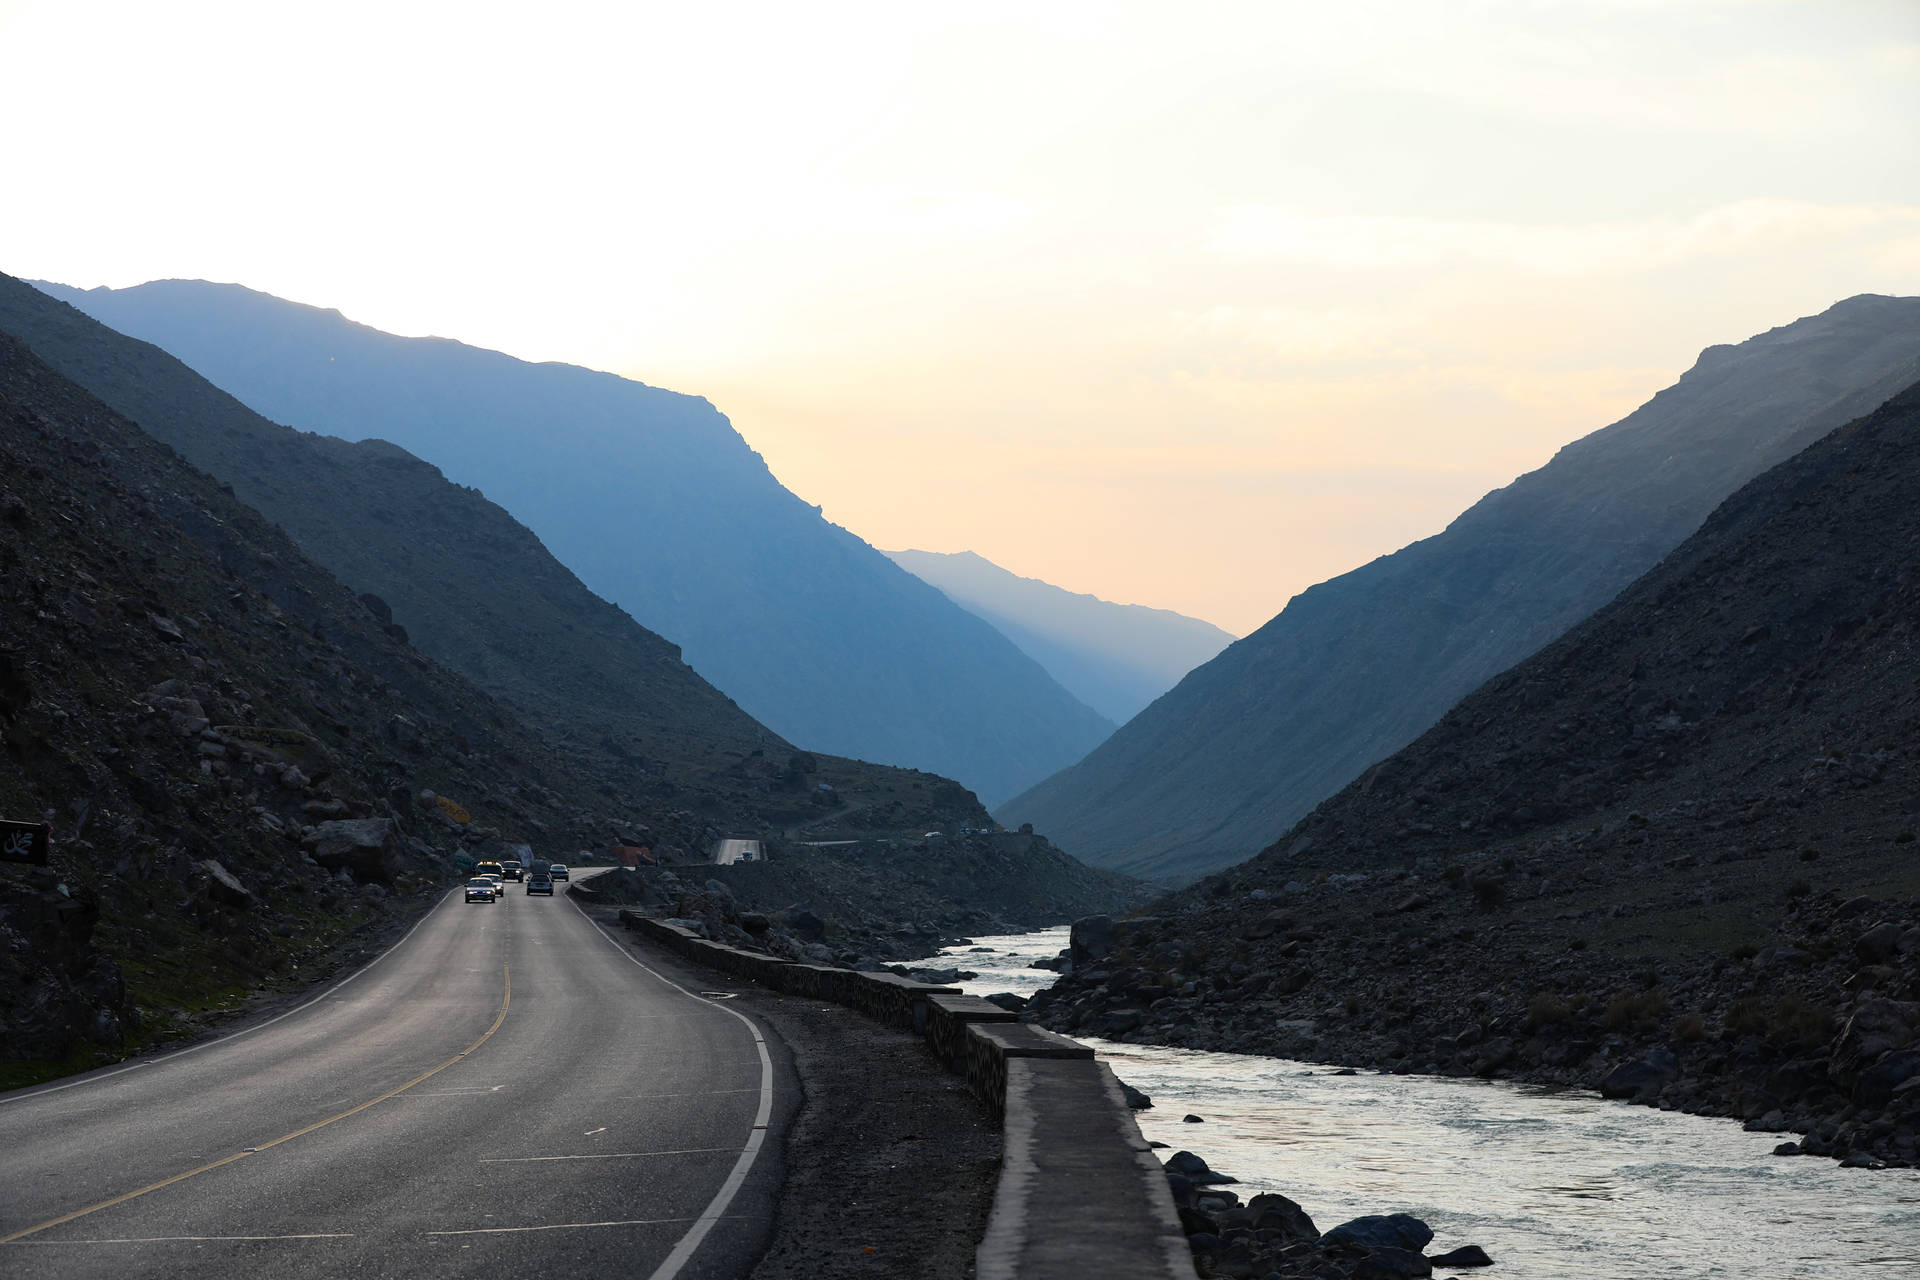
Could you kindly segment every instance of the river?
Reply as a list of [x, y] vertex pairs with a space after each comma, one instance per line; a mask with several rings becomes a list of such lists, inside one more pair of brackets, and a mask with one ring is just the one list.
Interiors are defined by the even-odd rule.
[[[1217, 1171], [1239, 1177], [1241, 1198], [1272, 1190], [1299, 1202], [1323, 1230], [1363, 1213], [1409, 1212], [1436, 1230], [1431, 1252], [1477, 1243], [1496, 1259], [1490, 1275], [1515, 1280], [1691, 1280], [1695, 1277], [1820, 1277], [1848, 1273], [1920, 1276], [1920, 1172], [1842, 1170], [1830, 1159], [1773, 1157], [1772, 1146], [1789, 1136], [1745, 1132], [1737, 1123], [1603, 1101], [1596, 1094], [1487, 1081], [1375, 1074], [1339, 1075], [1325, 1067], [1288, 1060], [1088, 1040], [1121, 1079], [1151, 1095], [1155, 1106], [1136, 1115], [1147, 1138], [1198, 1154]], [[972, 993], [1030, 993], [1051, 983], [1054, 975], [1028, 966], [1066, 946], [1066, 928], [983, 939], [942, 952], [942, 961], [981, 975], [960, 985]]]

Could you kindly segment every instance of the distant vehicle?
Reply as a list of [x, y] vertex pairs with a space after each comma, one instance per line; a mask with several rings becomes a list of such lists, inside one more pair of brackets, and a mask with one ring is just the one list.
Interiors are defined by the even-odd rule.
[[487, 873], [482, 877], [493, 885], [497, 897], [504, 893], [502, 877], [497, 873]]
[[503, 880], [520, 881], [524, 878], [524, 867], [520, 861], [508, 859], [501, 862], [500, 867]]
[[495, 861], [483, 861], [476, 864], [474, 871], [474, 875], [486, 875], [491, 874], [499, 878], [503, 873], [502, 863]]
[[526, 891], [529, 895], [539, 893], [552, 897], [554, 890], [554, 884], [552, 876], [536, 873], [526, 880]]
[[561, 863], [552, 863], [549, 868], [549, 875], [554, 880], [570, 880], [568, 865]]
[[922, 839], [928, 840], [944, 838], [943, 833], [939, 831], [929, 831], [923, 834]]
[[498, 898], [498, 887], [495, 881], [486, 877], [474, 877], [467, 882], [465, 888], [465, 901], [469, 903], [478, 902], [494, 903]]

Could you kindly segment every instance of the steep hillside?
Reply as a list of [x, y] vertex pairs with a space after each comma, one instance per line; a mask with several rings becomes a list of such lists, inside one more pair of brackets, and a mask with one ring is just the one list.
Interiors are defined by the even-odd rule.
[[1020, 577], [971, 552], [949, 554], [908, 550], [885, 553], [894, 561], [1001, 631], [1075, 696], [1117, 724], [1125, 723], [1197, 666], [1218, 654], [1234, 637], [1212, 624], [1167, 610], [1112, 603], [1088, 594], [1073, 593], [1036, 579]]
[[[1743, 487], [1676, 551], [1592, 618], [1462, 701], [1416, 741], [1342, 790], [1255, 859], [1160, 902], [1157, 919], [1123, 927], [1105, 965], [1079, 973], [1048, 1000], [1050, 1021], [1158, 1040], [1424, 1070], [1554, 1079], [1810, 1134], [1807, 1150], [1913, 1164], [1920, 1160], [1920, 510], [1920, 385]], [[1168, 973], [1119, 975], [1115, 958]]]
[[[557, 741], [597, 754], [626, 799], [689, 810], [733, 834], [773, 831], [829, 813], [840, 804], [887, 809], [905, 825], [938, 826], [967, 820], [967, 810], [934, 803], [920, 779], [896, 770], [799, 752], [759, 724], [686, 665], [674, 647], [587, 590], [527, 529], [478, 492], [447, 481], [436, 468], [383, 441], [354, 444], [269, 423], [159, 349], [126, 337], [16, 280], [0, 276], [0, 330], [17, 332], [44, 357], [158, 438], [219, 475], [241, 500], [264, 512], [327, 569], [358, 591], [419, 650], [509, 701]], [[835, 787], [834, 804], [826, 804], [820, 784]]]
[[411, 893], [446, 884], [455, 849], [502, 838], [550, 849], [603, 845], [616, 834], [647, 827], [661, 843], [685, 844], [702, 833], [672, 808], [622, 803], [609, 778], [556, 751], [508, 708], [420, 655], [282, 533], [213, 481], [0, 334], [0, 818], [52, 825], [49, 863], [0, 863], [0, 1057], [89, 1061], [174, 1032], [198, 1010], [230, 1006], [268, 983], [316, 976], [331, 947]]
[[1748, 479], [1920, 378], [1920, 300], [1868, 295], [1733, 346], [1710, 347], [1679, 382], [1621, 421], [1563, 448], [1548, 465], [1485, 497], [1440, 534], [1300, 594], [1278, 617], [1197, 670], [1081, 762], [996, 810], [1003, 823], [1032, 822], [1085, 860], [1175, 882], [1240, 861], [1365, 769], [1413, 739], [1459, 698], [1590, 614], [1687, 536], [1719, 501]]
[[[0, 819], [50, 826], [50, 848], [39, 861], [0, 841], [0, 1088], [110, 1059], [317, 979], [385, 928], [425, 910], [468, 857], [522, 843], [561, 857], [643, 838], [676, 864], [695, 867], [715, 836], [757, 830], [777, 841], [782, 817], [819, 840], [978, 825], [986, 816], [970, 793], [949, 779], [786, 751], [716, 752], [707, 745], [645, 763], [620, 750], [567, 742], [419, 652], [383, 608], [317, 566], [289, 535], [162, 444], [0, 333]], [[1062, 913], [1137, 896], [1140, 886], [1042, 850], [1016, 849], [998, 862], [999, 882], [968, 885], [964, 902], [945, 902], [924, 872], [909, 899], [863, 886], [876, 928], [965, 906], [1028, 907], [1035, 885], [1049, 887]], [[564, 665], [565, 652], [530, 657]]]
[[[591, 589], [682, 647], [689, 662], [763, 724], [807, 747], [955, 776], [992, 804], [1079, 758], [1114, 727], [1063, 689], [1009, 641], [781, 487], [757, 455], [708, 402], [569, 365], [532, 364], [446, 340], [397, 338], [326, 312], [232, 286], [169, 280], [120, 291], [46, 288], [122, 332], [158, 344], [263, 415], [348, 440], [385, 439], [437, 464], [456, 482], [477, 486], [524, 523]], [[171, 441], [200, 465], [223, 476], [238, 462], [221, 436]]]

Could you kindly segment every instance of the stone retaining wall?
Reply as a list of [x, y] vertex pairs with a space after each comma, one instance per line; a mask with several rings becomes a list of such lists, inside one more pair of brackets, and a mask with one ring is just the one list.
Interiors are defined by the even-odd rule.
[[1110, 1070], [1083, 1044], [1020, 1022], [1010, 1012], [953, 988], [918, 983], [889, 973], [869, 973], [798, 963], [709, 941], [682, 927], [622, 909], [620, 924], [678, 955], [779, 992], [847, 1005], [890, 1027], [924, 1036], [932, 1055], [945, 1069], [966, 1075], [969, 1088], [1003, 1120], [1005, 1139], [1000, 1183], [976, 1260], [978, 1280], [1083, 1280], [1091, 1271], [1105, 1280], [1193, 1280], [1192, 1258], [1161, 1168], [1142, 1136]]

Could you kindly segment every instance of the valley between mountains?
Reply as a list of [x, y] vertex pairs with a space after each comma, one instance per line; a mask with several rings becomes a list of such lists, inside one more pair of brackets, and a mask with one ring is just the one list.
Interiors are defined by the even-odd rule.
[[[1914, 490], [1920, 464], [1920, 300], [1864, 296], [1702, 357], [1674, 387], [1468, 510], [1443, 533], [1303, 593], [1242, 641], [1172, 616], [1136, 617], [1132, 657], [1089, 642], [1123, 615], [977, 565], [896, 552], [937, 590], [787, 493], [709, 404], [604, 375], [364, 329], [335, 314], [195, 281], [84, 295], [0, 277], [0, 817], [47, 824], [47, 860], [0, 864], [7, 1064], [15, 1082], [46, 1078], [175, 1040], [332, 973], [410, 920], [468, 864], [511, 852], [649, 864], [610, 896], [738, 945], [832, 966], [903, 966], [963, 937], [1080, 921], [1061, 979], [1024, 1016], [1071, 1033], [1415, 1071], [1540, 1080], [1744, 1120], [1856, 1165], [1920, 1162], [1920, 659]], [[550, 467], [529, 467], [513, 432], [563, 402]], [[721, 839], [756, 841], [758, 862], [712, 867]]]

